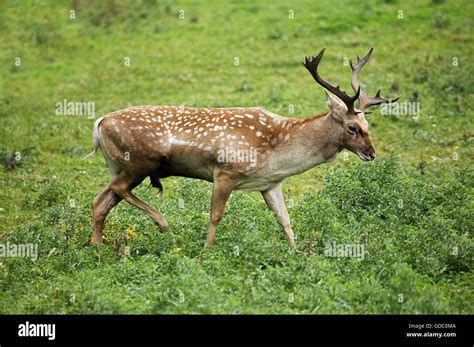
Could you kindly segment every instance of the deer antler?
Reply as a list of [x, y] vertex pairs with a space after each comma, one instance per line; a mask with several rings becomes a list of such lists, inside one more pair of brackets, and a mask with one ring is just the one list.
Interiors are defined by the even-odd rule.
[[305, 61], [303, 64], [305, 67], [311, 74], [318, 84], [319, 84], [341, 99], [347, 107], [349, 114], [355, 114], [357, 113], [354, 108], [354, 102], [359, 99], [360, 89], [356, 88], [353, 90], [357, 93], [351, 98], [345, 91], [340, 90], [339, 86], [335, 87], [320, 77], [317, 70], [325, 50], [325, 48], [320, 51], [320, 53], [316, 56], [309, 58], [305, 56]]
[[380, 96], [380, 88], [374, 97], [369, 96], [361, 89], [359, 84], [358, 79], [360, 72], [369, 59], [372, 53], [373, 49], [372, 47], [367, 54], [361, 59], [357, 55], [357, 63], [353, 64], [350, 60], [350, 64], [352, 71], [351, 85], [354, 91], [360, 91], [359, 101], [360, 103], [359, 108], [363, 111], [371, 106], [378, 105], [384, 103], [389, 103], [397, 101], [400, 97], [393, 99], [385, 99]]

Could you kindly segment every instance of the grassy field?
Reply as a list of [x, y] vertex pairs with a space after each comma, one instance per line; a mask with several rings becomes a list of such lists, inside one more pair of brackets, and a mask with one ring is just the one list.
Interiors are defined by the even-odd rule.
[[[38, 244], [38, 259], [0, 257], [0, 313], [473, 313], [473, 126], [473, 4], [465, 1], [299, 1], [295, 4], [260, 2], [206, 4], [193, 2], [75, 0], [71, 1], [4, 1], [0, 2], [0, 157], [6, 166], [16, 151], [18, 163], [12, 170], [0, 170], [0, 244]], [[368, 117], [372, 139], [379, 159], [373, 163], [363, 163], [352, 154], [341, 154], [335, 163], [323, 165], [285, 181], [284, 191], [297, 238], [298, 252], [292, 251], [283, 233], [258, 193], [233, 193], [212, 249], [203, 249], [207, 231], [211, 184], [182, 178], [165, 179], [163, 197], [145, 181], [135, 193], [162, 211], [172, 227], [162, 234], [145, 214], [121, 202], [109, 215], [105, 234], [110, 243], [99, 247], [89, 245], [92, 200], [106, 185], [110, 178], [102, 157], [83, 159], [91, 149], [91, 131], [95, 117], [132, 105], [181, 105], [207, 107], [260, 106], [284, 116], [304, 117], [326, 111], [323, 89], [316, 84], [301, 64], [304, 55], [312, 55], [327, 47], [321, 69], [323, 76], [349, 90], [350, 69], [346, 62], [374, 47], [374, 55], [361, 77], [370, 94], [382, 87], [382, 96], [402, 95], [401, 101], [420, 104], [420, 115], [382, 115], [379, 109]], [[362, 244], [366, 252], [364, 258], [326, 256], [325, 247], [331, 244]], [[57, 114], [56, 104], [64, 101], [95, 103], [94, 116]]]

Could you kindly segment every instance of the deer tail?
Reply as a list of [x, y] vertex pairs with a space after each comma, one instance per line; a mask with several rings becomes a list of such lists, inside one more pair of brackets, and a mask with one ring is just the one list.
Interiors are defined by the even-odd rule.
[[93, 135], [92, 137], [93, 151], [87, 155], [86, 156], [85, 158], [91, 157], [96, 155], [97, 151], [100, 147], [99, 136], [100, 136], [99, 129], [100, 122], [102, 121], [104, 117], [101, 117], [97, 119], [93, 127]]

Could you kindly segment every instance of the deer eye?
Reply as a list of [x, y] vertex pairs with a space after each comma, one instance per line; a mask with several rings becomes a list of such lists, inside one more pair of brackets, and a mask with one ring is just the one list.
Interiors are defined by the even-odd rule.
[[353, 125], [349, 125], [348, 127], [348, 131], [352, 134], [357, 134], [358, 130], [358, 128], [357, 127]]

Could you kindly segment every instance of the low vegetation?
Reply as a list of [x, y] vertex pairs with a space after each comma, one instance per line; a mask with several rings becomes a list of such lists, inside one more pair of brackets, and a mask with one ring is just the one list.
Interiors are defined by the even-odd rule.
[[[38, 244], [38, 258], [0, 257], [0, 313], [469, 313], [473, 314], [473, 193], [471, 105], [473, 92], [472, 77], [472, 4], [453, 1], [372, 1], [361, 3], [330, 1], [285, 4], [221, 3], [217, 5], [146, 1], [73, 1], [69, 2], [7, 2], [0, 4], [0, 48], [0, 158], [6, 169], [0, 171], [0, 244]], [[162, 211], [172, 228], [161, 234], [151, 220], [129, 204], [121, 203], [109, 215], [105, 233], [108, 242], [101, 246], [90, 246], [91, 200], [108, 184], [108, 172], [101, 157], [83, 159], [91, 149], [91, 130], [94, 118], [117, 109], [139, 104], [186, 105], [207, 107], [260, 105], [284, 116], [301, 117], [325, 111], [323, 93], [300, 64], [305, 55], [315, 54], [325, 46], [324, 75], [349, 90], [350, 70], [345, 60], [365, 53], [373, 46], [375, 55], [362, 79], [371, 94], [380, 86], [387, 96], [402, 94], [401, 100], [420, 104], [419, 115], [382, 115], [379, 110], [367, 117], [378, 158], [374, 163], [361, 163], [353, 154], [341, 154], [338, 160], [287, 180], [283, 188], [299, 247], [295, 253], [258, 193], [234, 192], [212, 248], [203, 249], [207, 231], [211, 184], [196, 180], [176, 178], [165, 179], [163, 197], [145, 181], [135, 193]], [[64, 100], [95, 103], [94, 116], [56, 114], [56, 104]], [[360, 252], [344, 257], [332, 251], [339, 245], [354, 245]]]

